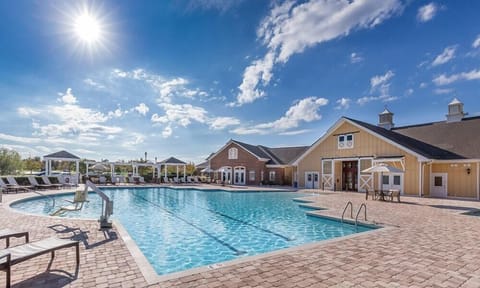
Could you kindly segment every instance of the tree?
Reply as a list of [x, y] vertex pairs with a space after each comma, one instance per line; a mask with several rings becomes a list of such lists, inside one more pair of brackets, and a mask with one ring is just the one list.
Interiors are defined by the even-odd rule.
[[32, 175], [33, 171], [40, 171], [42, 167], [42, 163], [40, 157], [37, 156], [37, 157], [32, 158], [30, 157], [26, 159], [23, 160], [23, 166], [25, 169], [30, 171], [30, 175], [31, 173]]
[[16, 174], [16, 170], [17, 171], [22, 169], [22, 161], [20, 155], [17, 151], [5, 148], [0, 148], [0, 175], [5, 175]]

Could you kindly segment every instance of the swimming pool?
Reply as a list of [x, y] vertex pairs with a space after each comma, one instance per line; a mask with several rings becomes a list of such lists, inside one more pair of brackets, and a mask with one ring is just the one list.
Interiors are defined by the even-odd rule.
[[[374, 229], [370, 227], [345, 224], [330, 219], [307, 216], [305, 212], [294, 199], [303, 195], [292, 192], [230, 192], [219, 190], [174, 189], [163, 187], [158, 188], [116, 188], [102, 189], [114, 202], [114, 217], [122, 224], [158, 274], [161, 275], [240, 258], [327, 239], [343, 236]], [[10, 206], [15, 209], [30, 213], [47, 215], [56, 210], [52, 205], [52, 199], [44, 198], [26, 199]], [[89, 193], [90, 202], [85, 205], [82, 211], [70, 212], [65, 217], [97, 219], [100, 215], [101, 203], [100, 197], [94, 193]], [[55, 196], [57, 206], [63, 205], [62, 199], [72, 199], [72, 194]]]

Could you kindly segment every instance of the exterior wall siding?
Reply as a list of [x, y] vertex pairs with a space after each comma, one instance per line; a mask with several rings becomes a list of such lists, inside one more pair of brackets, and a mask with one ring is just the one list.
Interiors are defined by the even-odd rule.
[[[447, 184], [447, 197], [472, 198], [477, 198], [477, 174], [478, 172], [476, 163], [455, 163], [432, 163], [432, 173], [448, 173]], [[470, 174], [467, 173], [467, 168], [470, 168]], [[428, 187], [430, 192], [430, 185], [429, 187]]]
[[[264, 177], [268, 177], [268, 173], [264, 162], [257, 159], [258, 158], [234, 143], [232, 143], [226, 147], [226, 148], [210, 159], [210, 166], [212, 170], [217, 170], [225, 166], [232, 167], [232, 173], [234, 167], [241, 166], [246, 167], [245, 173], [246, 185], [259, 185], [260, 183], [261, 172], [264, 171]], [[228, 150], [233, 147], [238, 149], [238, 155], [237, 159], [228, 159]], [[251, 181], [249, 178], [249, 171], [255, 171], [255, 180]]]
[[[304, 188], [305, 184], [304, 175], [305, 171], [318, 171], [321, 175], [321, 158], [335, 158], [340, 161], [335, 161], [335, 182], [337, 186], [341, 183], [341, 168], [340, 164], [341, 158], [377, 157], [400, 156], [405, 156], [404, 194], [409, 195], [419, 195], [419, 168], [418, 161], [416, 157], [369, 133], [362, 129], [347, 122], [345, 122], [340, 126], [318, 146], [299, 162], [297, 170], [298, 174], [299, 186]], [[349, 149], [338, 149], [338, 134], [346, 134], [353, 133], [354, 141], [353, 148]], [[375, 184], [378, 188], [378, 176], [374, 175]], [[336, 182], [337, 178], [340, 182]]]

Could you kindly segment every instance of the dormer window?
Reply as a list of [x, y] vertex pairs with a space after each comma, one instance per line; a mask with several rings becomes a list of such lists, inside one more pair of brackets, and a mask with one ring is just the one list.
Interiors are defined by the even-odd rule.
[[232, 160], [238, 159], [238, 149], [236, 148], [230, 148], [228, 151], [228, 159], [234, 159]]
[[339, 135], [338, 138], [338, 149], [350, 149], [354, 147], [354, 143], [353, 134], [346, 134], [342, 135]]

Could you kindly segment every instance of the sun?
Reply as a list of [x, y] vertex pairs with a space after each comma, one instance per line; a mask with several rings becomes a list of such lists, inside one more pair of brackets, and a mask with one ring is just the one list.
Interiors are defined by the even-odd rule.
[[102, 26], [98, 19], [93, 15], [88, 12], [84, 12], [84, 13], [75, 17], [73, 26], [76, 37], [81, 41], [87, 44], [93, 44], [100, 41], [102, 37]]

